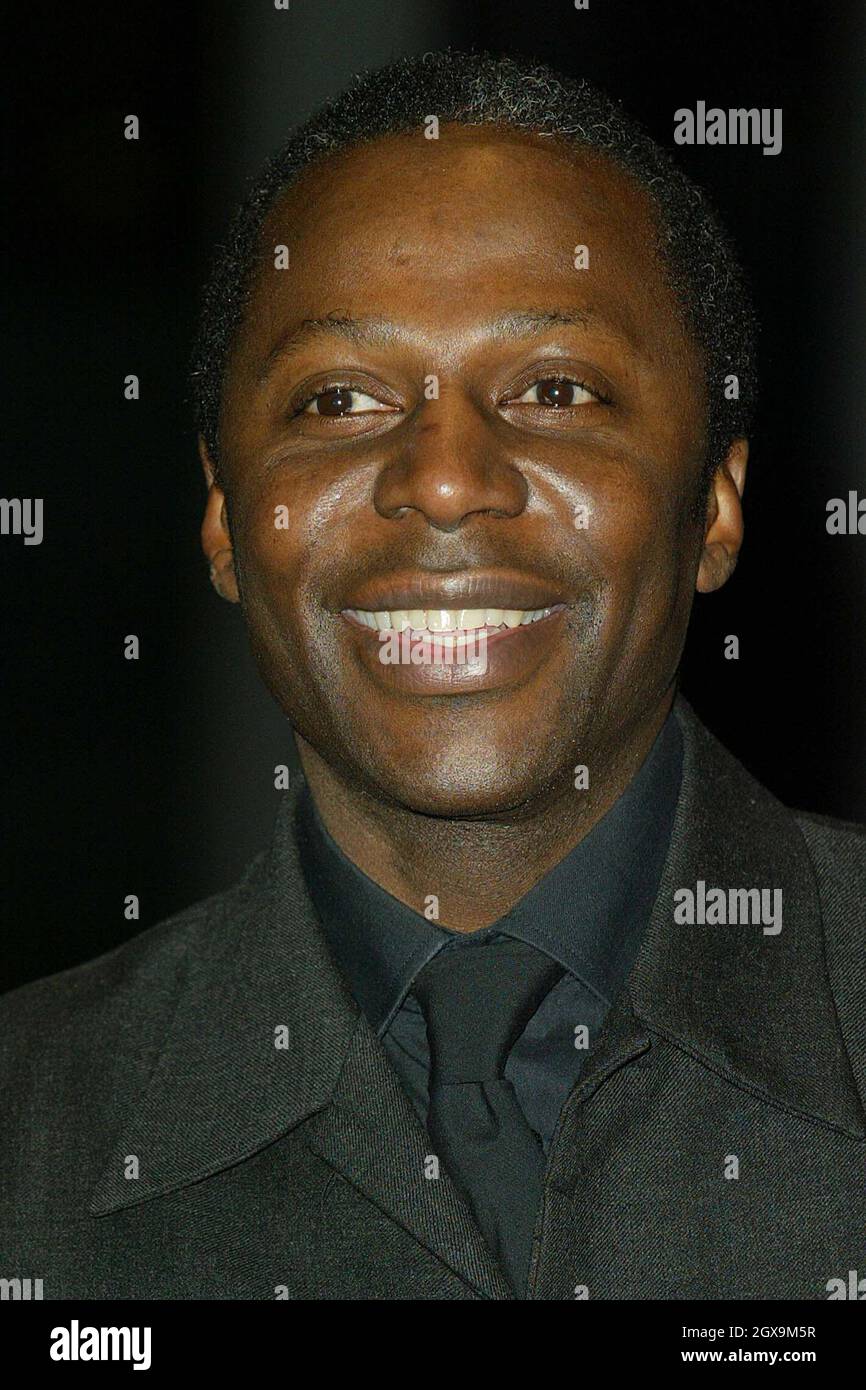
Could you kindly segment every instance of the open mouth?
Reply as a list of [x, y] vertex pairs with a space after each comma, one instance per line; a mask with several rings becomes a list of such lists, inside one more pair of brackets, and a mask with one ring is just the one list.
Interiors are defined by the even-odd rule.
[[533, 678], [535, 672], [562, 653], [568, 598], [539, 575], [504, 571], [461, 570], [448, 573], [405, 572], [370, 580], [344, 597], [337, 611], [355, 656], [380, 687], [403, 696], [478, 694], [519, 684]]
[[471, 635], [476, 641], [483, 635], [486, 640], [503, 636], [538, 623], [564, 608], [564, 604], [555, 604], [548, 607], [533, 609], [474, 608], [446, 609], [384, 610], [344, 609], [341, 614], [350, 621], [376, 634], [409, 632], [420, 637], [427, 635], [436, 638], [442, 646], [458, 643]]

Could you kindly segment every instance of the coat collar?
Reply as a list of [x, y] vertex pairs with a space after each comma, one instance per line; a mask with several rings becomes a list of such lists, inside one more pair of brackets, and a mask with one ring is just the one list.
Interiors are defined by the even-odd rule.
[[[201, 905], [204, 931], [186, 948], [173, 1017], [144, 1094], [138, 1098], [114, 1152], [93, 1191], [90, 1211], [101, 1214], [163, 1194], [216, 1172], [258, 1151], [324, 1106], [332, 1094], [358, 1022], [358, 1011], [327, 951], [304, 885], [293, 834], [294, 807], [300, 787], [295, 785], [282, 801], [270, 850], [253, 862], [238, 887]], [[123, 1155], [141, 1155], [140, 1176], [134, 1183], [124, 1178]], [[277, 1046], [277, 1029], [285, 1029], [285, 1046]]]
[[[185, 956], [174, 1016], [150, 1079], [92, 1193], [90, 1212], [99, 1216], [178, 1189], [245, 1159], [305, 1121], [304, 1138], [403, 1225], [432, 1247], [466, 1282], [488, 1297], [509, 1296], [464, 1207], [447, 1179], [415, 1185], [400, 1176], [424, 1157], [425, 1135], [377, 1040], [354, 1004], [327, 949], [303, 880], [293, 831], [299, 785], [283, 799], [270, 852], [254, 862], [238, 889], [207, 904], [206, 931]], [[714, 740], [681, 697], [675, 710], [684, 736], [683, 777], [671, 844], [651, 920], [624, 993], [635, 1025], [620, 1058], [604, 1046], [589, 1056], [579, 1090], [587, 1092], [656, 1034], [669, 1040], [768, 1103], [854, 1136], [864, 1135], [864, 1115], [841, 1042], [824, 960], [820, 907], [811, 867], [796, 821]], [[783, 931], [765, 936], [759, 926], [676, 926], [673, 918], [674, 893], [700, 879], [710, 886], [783, 889]], [[141, 1174], [135, 1183], [123, 1177], [125, 1154], [141, 1155]], [[275, 1029], [288, 1028], [288, 1048], [275, 1048]], [[402, 1151], [410, 1168], [388, 1157]]]
[[[650, 922], [625, 990], [636, 1016], [648, 1027], [771, 1104], [859, 1138], [866, 1134], [866, 1119], [842, 1040], [825, 960], [824, 924], [815, 876], [802, 834], [792, 814], [748, 773], [707, 730], [681, 696], [675, 710], [684, 734], [683, 780], [667, 859]], [[778, 934], [765, 934], [760, 924], [677, 925], [674, 915], [677, 890], [696, 887], [699, 879], [707, 887], [782, 890], [782, 926]]]
[[[205, 916], [204, 946], [189, 952], [172, 1023], [148, 1084], [90, 1195], [89, 1214], [103, 1216], [187, 1186], [246, 1159], [295, 1128], [303, 1126], [304, 1141], [378, 1204], [483, 1298], [510, 1299], [510, 1287], [490, 1254], [462, 1197], [444, 1173], [432, 1182], [425, 1173], [430, 1143], [379, 1042], [350, 995], [327, 948], [303, 880], [294, 829], [300, 779], [281, 805], [270, 852], [253, 863], [237, 890], [202, 905]], [[124, 1177], [125, 1156], [140, 1156], [140, 1175], [134, 1183]], [[275, 1048], [275, 1029], [288, 1029], [288, 1047]]]

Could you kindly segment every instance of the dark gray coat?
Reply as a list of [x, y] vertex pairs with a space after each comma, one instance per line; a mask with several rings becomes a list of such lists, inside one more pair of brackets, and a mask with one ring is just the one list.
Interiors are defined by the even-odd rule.
[[[300, 872], [291, 829], [294, 796], [287, 793], [270, 851], [253, 862], [240, 884], [182, 913], [96, 961], [14, 991], [0, 1000], [0, 1278], [42, 1278], [45, 1298], [506, 1299], [510, 1292], [448, 1176], [428, 1177], [429, 1141], [375, 1036], [353, 1002], [326, 951]], [[679, 699], [685, 746], [683, 784], [663, 883], [638, 960], [563, 1112], [549, 1165], [533, 1263], [532, 1296], [539, 1299], [827, 1298], [830, 1280], [866, 1275], [866, 853], [863, 830], [789, 812], [746, 773]], [[783, 928], [773, 936], [757, 925], [676, 925], [673, 894], [700, 879], [708, 886], [783, 889]]]

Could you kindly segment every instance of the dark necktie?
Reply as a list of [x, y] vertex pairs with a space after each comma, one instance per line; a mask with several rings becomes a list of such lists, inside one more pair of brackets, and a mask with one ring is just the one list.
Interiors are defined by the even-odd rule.
[[466, 942], [441, 950], [418, 975], [412, 989], [425, 1015], [431, 1059], [427, 1129], [442, 1165], [469, 1201], [482, 1231], [519, 1297], [525, 1289], [535, 1221], [542, 1195], [545, 1159], [540, 1140], [528, 1124], [504, 1072], [509, 1053], [544, 998], [563, 973], [562, 966], [524, 942], [507, 938], [481, 944]]

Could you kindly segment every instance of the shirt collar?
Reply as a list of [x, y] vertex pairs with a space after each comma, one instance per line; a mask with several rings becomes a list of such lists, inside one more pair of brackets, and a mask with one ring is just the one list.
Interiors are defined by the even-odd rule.
[[[682, 738], [676, 718], [669, 716], [643, 763], [621, 796], [588, 834], [496, 923], [472, 935], [472, 942], [501, 933], [516, 937], [546, 952], [608, 1003], [624, 983], [652, 908], [670, 838], [682, 771]], [[420, 970], [446, 943], [468, 939], [405, 906], [362, 872], [342, 851], [325, 828], [306, 784], [298, 800], [296, 830], [304, 877], [332, 953], [359, 1006], [380, 1035], [386, 1031]]]

